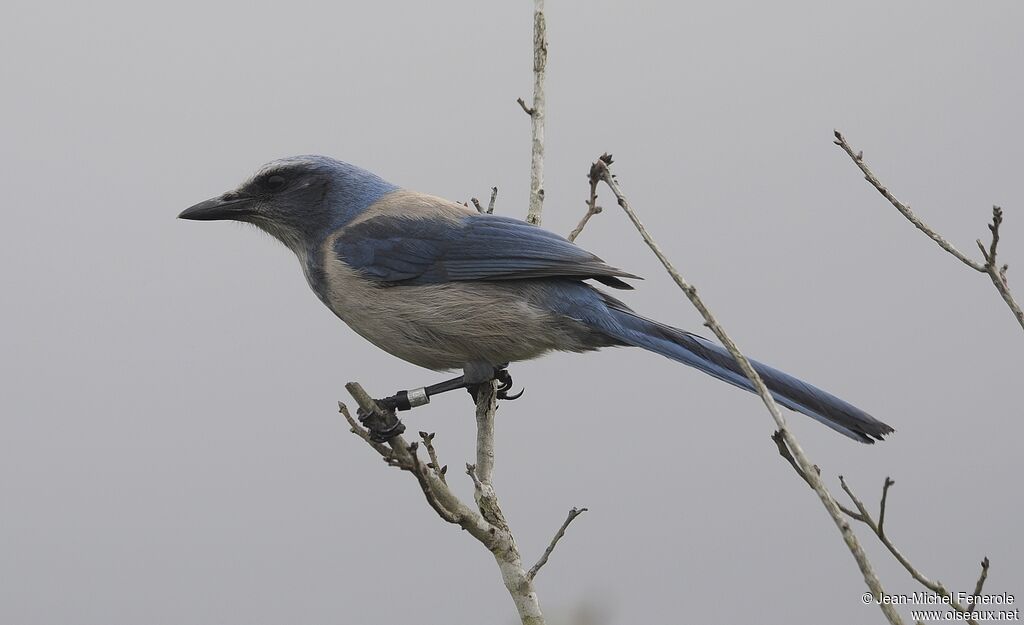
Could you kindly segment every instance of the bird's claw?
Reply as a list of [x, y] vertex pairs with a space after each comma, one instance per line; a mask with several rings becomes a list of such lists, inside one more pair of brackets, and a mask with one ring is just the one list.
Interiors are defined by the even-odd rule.
[[507, 369], [498, 369], [495, 373], [495, 379], [498, 383], [497, 392], [497, 399], [512, 401], [521, 397], [526, 389], [521, 389], [518, 393], [511, 395], [509, 393], [513, 386], [513, 380], [511, 375]]
[[498, 399], [512, 401], [517, 399], [521, 397], [524, 393], [526, 389], [521, 389], [519, 392], [512, 395], [510, 395], [505, 391], [499, 390], [496, 395]]

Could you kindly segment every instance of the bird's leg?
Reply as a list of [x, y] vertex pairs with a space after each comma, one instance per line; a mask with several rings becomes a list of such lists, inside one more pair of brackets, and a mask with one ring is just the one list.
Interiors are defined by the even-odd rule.
[[508, 394], [512, 387], [512, 378], [505, 367], [490, 367], [490, 371], [483, 377], [475, 370], [463, 375], [432, 385], [411, 390], [400, 391], [391, 396], [375, 401], [386, 411], [404, 411], [429, 403], [431, 397], [449, 391], [465, 388], [476, 398], [481, 384], [495, 380], [499, 382], [497, 397], [503, 400], [516, 400], [522, 395], [523, 391], [513, 395]]
[[372, 440], [383, 443], [404, 432], [405, 427], [396, 415], [397, 411], [404, 411], [429, 403], [432, 396], [466, 387], [476, 402], [483, 384], [488, 383], [494, 380], [498, 381], [497, 398], [504, 400], [514, 400], [519, 398], [524, 391], [512, 395], [508, 394], [512, 388], [513, 380], [505, 365], [497, 367], [476, 365], [466, 365], [465, 374], [436, 384], [411, 390], [404, 390], [383, 399], [375, 400], [381, 409], [379, 413], [369, 413], [360, 409], [357, 415], [360, 421], [369, 430]]
[[381, 409], [379, 413], [366, 412], [361, 407], [357, 413], [358, 420], [369, 430], [371, 440], [381, 443], [385, 443], [406, 430], [405, 426], [397, 417], [397, 411], [405, 411], [429, 403], [431, 396], [444, 392], [461, 388], [466, 388], [465, 376], [459, 376], [430, 386], [409, 390], [399, 391], [393, 395], [382, 399], [374, 400]]
[[391, 396], [376, 401], [385, 409], [403, 411], [427, 404], [432, 396], [449, 391], [468, 387], [463, 375], [432, 385], [411, 390], [402, 390]]

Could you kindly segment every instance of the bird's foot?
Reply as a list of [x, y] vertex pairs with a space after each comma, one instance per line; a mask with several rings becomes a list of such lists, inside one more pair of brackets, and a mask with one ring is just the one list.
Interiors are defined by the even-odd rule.
[[[493, 380], [498, 382], [496, 397], [500, 400], [505, 400], [512, 401], [521, 397], [526, 389], [521, 389], [518, 393], [509, 395], [509, 391], [513, 388], [513, 380], [511, 375], [508, 370], [503, 368], [499, 369], [495, 368]], [[479, 394], [484, 384], [488, 384], [489, 382], [478, 384], [467, 384], [466, 388], [472, 396], [475, 402], [479, 400]]]
[[509, 393], [513, 386], [513, 380], [511, 375], [507, 369], [502, 368], [495, 371], [495, 380], [498, 381], [497, 398], [503, 400], [513, 401], [521, 397], [526, 389], [522, 389], [517, 393], [511, 396]]
[[360, 422], [369, 432], [371, 440], [378, 443], [385, 443], [404, 432], [406, 427], [398, 418], [396, 412], [397, 405], [394, 396], [380, 400], [375, 400], [379, 407], [380, 411], [366, 411], [361, 408], [357, 411], [357, 417]]

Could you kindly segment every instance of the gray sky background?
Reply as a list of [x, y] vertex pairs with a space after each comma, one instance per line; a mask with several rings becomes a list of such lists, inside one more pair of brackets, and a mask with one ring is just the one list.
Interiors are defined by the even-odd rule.
[[[464, 2], [427, 3], [7, 3], [0, 21], [0, 180], [3, 184], [0, 278], [4, 293], [0, 331], [0, 622], [16, 625], [382, 623], [402, 620], [430, 625], [514, 622], [514, 611], [490, 557], [476, 542], [436, 518], [409, 477], [386, 467], [348, 431], [334, 406], [351, 379], [380, 394], [441, 379], [375, 350], [331, 315], [311, 294], [290, 251], [248, 227], [175, 221], [179, 210], [233, 186], [266, 160], [317, 152], [360, 164], [405, 187], [465, 201], [498, 185], [501, 214], [526, 215], [530, 124], [514, 99], [531, 96], [531, 4]], [[969, 254], [997, 202], [1007, 209], [1001, 256], [1024, 297], [1024, 192], [1022, 188], [1024, 7], [1020, 2], [680, 3], [551, 1], [548, 8], [550, 45], [545, 227], [566, 234], [584, 211], [587, 165], [605, 149], [615, 154], [620, 182], [654, 234], [746, 352], [831, 390], [895, 425], [898, 433], [882, 445], [860, 446], [794, 413], [789, 421], [833, 487], [840, 472], [874, 506], [884, 475], [894, 476], [888, 532], [927, 575], [970, 591], [982, 555], [993, 558], [988, 590], [1024, 595], [1020, 435], [1024, 337], [988, 280], [941, 252], [870, 188], [831, 138], [838, 127], [897, 194]], [[602, 613], [603, 622], [882, 622], [877, 608], [860, 605], [863, 581], [825, 511], [774, 451], [771, 420], [756, 398], [639, 349], [554, 356], [513, 368], [527, 395], [499, 412], [497, 486], [527, 560], [538, 556], [571, 505], [588, 505], [538, 580], [542, 605], [563, 623], [584, 608]], [[578, 241], [609, 262], [648, 277], [626, 300], [640, 312], [681, 327], [701, 328], [698, 318], [606, 194], [606, 207]], [[410, 429], [436, 430], [442, 459], [456, 469], [472, 456], [470, 401], [455, 394], [409, 416]], [[889, 592], [917, 590], [907, 575], [858, 527]], [[454, 482], [469, 497], [469, 480], [453, 469]]]

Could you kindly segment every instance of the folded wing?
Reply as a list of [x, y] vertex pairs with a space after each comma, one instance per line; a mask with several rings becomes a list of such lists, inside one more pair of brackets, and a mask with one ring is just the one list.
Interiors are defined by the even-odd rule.
[[347, 227], [334, 243], [334, 250], [339, 258], [371, 279], [394, 284], [428, 284], [454, 281], [511, 280], [558, 277], [582, 280], [593, 279], [614, 288], [627, 289], [633, 288], [619, 278], [640, 278], [607, 265], [599, 258], [556, 234], [512, 218], [481, 214], [460, 216], [456, 219], [387, 214], [373, 217]]

